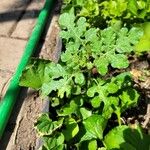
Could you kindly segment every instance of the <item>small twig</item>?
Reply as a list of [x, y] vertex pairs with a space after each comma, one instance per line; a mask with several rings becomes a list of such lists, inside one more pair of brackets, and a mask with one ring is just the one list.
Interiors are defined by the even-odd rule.
[[142, 128], [147, 128], [145, 127], [149, 124], [150, 118], [150, 98], [148, 99], [147, 112], [144, 118], [145, 118], [145, 120], [142, 126], [144, 127]]

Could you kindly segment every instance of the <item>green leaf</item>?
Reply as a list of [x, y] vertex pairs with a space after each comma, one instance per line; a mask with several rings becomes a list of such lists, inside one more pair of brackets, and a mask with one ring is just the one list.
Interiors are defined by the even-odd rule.
[[51, 101], [51, 106], [54, 107], [58, 106], [60, 103], [60, 99], [57, 97], [53, 97], [49, 100]]
[[84, 4], [83, 2], [81, 6], [82, 8], [79, 14], [81, 16], [93, 17], [98, 15], [99, 13], [99, 5], [97, 1], [95, 0], [86, 0], [88, 1], [84, 1]]
[[79, 144], [79, 150], [97, 150], [98, 144], [97, 146], [97, 141], [95, 140], [87, 140], [89, 141], [84, 141], [80, 143]]
[[143, 30], [142, 32], [141, 28], [138, 28], [132, 27], [131, 30], [130, 29], [129, 32], [127, 28], [123, 28], [119, 31], [118, 36], [116, 43], [116, 48], [117, 52], [122, 53], [129, 53], [133, 51], [134, 51], [134, 45], [138, 43], [143, 34]]
[[64, 135], [61, 133], [57, 133], [59, 134], [55, 134], [54, 136], [44, 136], [43, 139], [44, 142], [43, 149], [45, 146], [46, 150], [63, 150], [64, 148]]
[[128, 0], [128, 6], [127, 6], [130, 12], [131, 12], [135, 15], [139, 15], [137, 14], [138, 8], [137, 1], [135, 0]]
[[97, 87], [95, 86], [90, 87], [87, 91], [88, 98], [89, 97], [94, 97], [94, 96], [97, 91]]
[[96, 139], [102, 139], [103, 137], [103, 132], [106, 126], [107, 122], [107, 120], [100, 115], [93, 115], [89, 117], [85, 120], [83, 122], [86, 132], [85, 134], [81, 139], [81, 141]]
[[64, 134], [66, 142], [67, 141], [68, 141], [75, 137], [75, 135], [79, 132], [79, 128], [77, 122], [72, 118], [67, 118], [65, 121], [65, 123], [66, 129], [61, 132]]
[[71, 100], [70, 103], [71, 104], [67, 104], [65, 105], [57, 112], [59, 116], [66, 116], [70, 115], [74, 113], [76, 113], [76, 111], [77, 111], [79, 106], [77, 102], [75, 100]]
[[111, 66], [114, 68], [119, 68], [117, 69], [126, 68], [129, 66], [129, 63], [126, 55], [121, 54], [118, 54], [110, 56]]
[[85, 77], [84, 77], [83, 73], [78, 72], [78, 73], [75, 74], [75, 83], [79, 84], [80, 85], [84, 85], [85, 81]]
[[140, 39], [140, 40], [137, 44], [135, 48], [137, 50], [135, 52], [139, 54], [140, 54], [144, 52], [150, 51], [150, 22], [144, 22], [146, 23], [141, 24], [142, 29], [144, 30], [144, 34], [143, 35]]
[[122, 111], [123, 111], [131, 107], [136, 106], [139, 98], [139, 95], [136, 90], [130, 87], [127, 88], [127, 89], [123, 91], [121, 95], [119, 96], [121, 100], [121, 107]]
[[[69, 13], [62, 13], [64, 14], [60, 15], [59, 20], [59, 24], [64, 27], [69, 26], [67, 25], [71, 26], [74, 26], [75, 25], [74, 20], [75, 20], [75, 16], [73, 14]], [[67, 18], [67, 19], [66, 20], [66, 18]]]
[[95, 28], [91, 28], [85, 32], [85, 38], [86, 42], [95, 41], [96, 40], [97, 42], [98, 38], [97, 34], [99, 30]]
[[100, 147], [102, 148], [98, 148], [98, 150], [108, 150], [104, 147]]
[[37, 59], [31, 59], [28, 65], [22, 73], [22, 75], [20, 79], [19, 85], [22, 86], [29, 87], [39, 90], [37, 89], [41, 88], [42, 84], [47, 82], [51, 80], [48, 73], [50, 72], [47, 70], [47, 66], [50, 66], [54, 64], [47, 60]]
[[115, 96], [109, 96], [111, 97], [106, 97], [105, 101], [104, 102], [104, 106], [102, 114], [102, 116], [108, 119], [112, 116], [112, 113], [114, 113], [118, 107], [119, 103], [119, 98]]
[[82, 118], [83, 120], [91, 116], [92, 114], [92, 112], [91, 111], [86, 109], [87, 108], [82, 107], [81, 109], [80, 107], [80, 112], [82, 116]]
[[109, 93], [113, 93], [112, 94], [117, 92], [119, 89], [118, 85], [117, 85], [114, 83], [108, 83], [107, 85], [107, 89]]
[[45, 135], [50, 135], [54, 133], [52, 132], [54, 132], [62, 126], [64, 118], [63, 120], [63, 118], [57, 121], [54, 121], [54, 122], [49, 118], [48, 114], [42, 114], [38, 119], [35, 125], [35, 127], [40, 135], [42, 136]]
[[89, 150], [97, 150], [97, 141], [95, 140], [93, 140], [89, 142], [88, 147]]
[[100, 105], [102, 101], [99, 96], [94, 96], [96, 97], [92, 98], [91, 103], [94, 108], [96, 108], [100, 107]]
[[[58, 89], [58, 97], [63, 98], [65, 93], [66, 93], [67, 98], [71, 93], [71, 90], [72, 86], [70, 85], [72, 80], [71, 79], [73, 78], [65, 77], [65, 78], [58, 80], [52, 80], [48, 83], [45, 83], [43, 84], [41, 89], [42, 93], [41, 93], [43, 97], [47, 96], [48, 95], [53, 91], [57, 91]], [[70, 80], [67, 79], [69, 78]]]
[[107, 149], [112, 149], [133, 150], [148, 150], [150, 147], [150, 136], [143, 133], [142, 132], [140, 128], [136, 126], [133, 128], [131, 128], [127, 126], [123, 125], [124, 126], [119, 126], [113, 129], [105, 136], [104, 141], [105, 144]]
[[60, 15], [59, 22], [59, 24], [65, 28], [66, 29], [64, 32], [64, 30], [60, 32], [60, 36], [64, 39], [66, 39], [68, 41], [70, 39], [74, 39], [74, 42], [80, 44], [82, 44], [82, 41], [80, 37], [81, 37], [86, 30], [86, 18], [82, 17], [81, 17], [78, 19], [76, 25], [75, 22], [75, 18], [73, 14], [71, 13], [62, 13], [64, 14]]
[[132, 27], [130, 31], [128, 33], [128, 38], [131, 44], [136, 45], [140, 40], [144, 33], [143, 34], [143, 29], [141, 28]]
[[101, 57], [97, 60], [95, 60], [95, 64], [98, 71], [101, 75], [105, 75], [108, 71], [109, 60], [105, 57]]
[[144, 52], [149, 52], [150, 50], [150, 38], [148, 38], [148, 37], [144, 35], [140, 40], [138, 44], [137, 43], [135, 50], [136, 48], [136, 53], [138, 54], [142, 54]]

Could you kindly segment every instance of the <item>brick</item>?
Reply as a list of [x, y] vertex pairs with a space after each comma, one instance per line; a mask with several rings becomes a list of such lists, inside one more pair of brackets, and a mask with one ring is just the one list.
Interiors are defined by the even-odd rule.
[[0, 35], [7, 36], [9, 36], [11, 33], [17, 22], [17, 21], [22, 14], [25, 9], [26, 9], [27, 5], [27, 3], [31, 0], [25, 0], [21, 1], [15, 0], [1, 0], [0, 5]]
[[37, 19], [38, 15], [40, 11], [43, 6], [44, 3], [37, 1], [33, 1], [28, 7], [26, 10], [26, 12], [22, 18], [18, 23], [15, 30], [14, 31], [11, 36], [12, 37], [26, 39], [28, 39], [32, 32], [32, 28], [33, 29]]
[[17, 67], [20, 60], [22, 56], [24, 48], [26, 44], [26, 41], [13, 39], [0, 37], [0, 91], [1, 91], [4, 84], [8, 82], [11, 77], [11, 76], [15, 71], [16, 67]]

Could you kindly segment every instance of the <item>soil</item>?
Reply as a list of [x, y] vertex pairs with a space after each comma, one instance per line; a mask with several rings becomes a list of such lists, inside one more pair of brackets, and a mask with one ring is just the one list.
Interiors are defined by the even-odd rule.
[[36, 93], [33, 91], [29, 90], [28, 95], [25, 99], [24, 101], [25, 101], [22, 106], [22, 109], [20, 110], [20, 114], [17, 119], [17, 121], [15, 127], [13, 138], [13, 145], [11, 146], [11, 150], [34, 150], [35, 148], [37, 136], [36, 137], [36, 132], [34, 128], [35, 119], [36, 121], [39, 114], [40, 114], [42, 109], [43, 109], [44, 101], [39, 100], [37, 93]]
[[134, 86], [140, 94], [140, 98], [138, 104], [138, 106], [127, 111], [121, 116], [123, 116], [122, 120], [123, 119], [124, 124], [128, 124], [139, 123], [142, 125], [143, 129], [145, 129], [147, 133], [148, 132], [150, 131], [150, 65], [149, 56], [148, 54], [138, 58], [136, 56], [131, 62], [131, 64], [129, 69], [131, 74], [133, 75], [134, 82]]

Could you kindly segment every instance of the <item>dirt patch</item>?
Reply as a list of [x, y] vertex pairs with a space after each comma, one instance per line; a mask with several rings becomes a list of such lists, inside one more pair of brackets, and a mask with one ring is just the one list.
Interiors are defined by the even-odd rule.
[[14, 133], [13, 140], [13, 145], [11, 146], [11, 150], [34, 150], [35, 148], [37, 136], [36, 137], [36, 132], [34, 128], [34, 125], [35, 121], [43, 108], [44, 102], [42, 101], [38, 98], [36, 93], [32, 94], [26, 98], [22, 107], [22, 109], [18, 118], [17, 121]]

